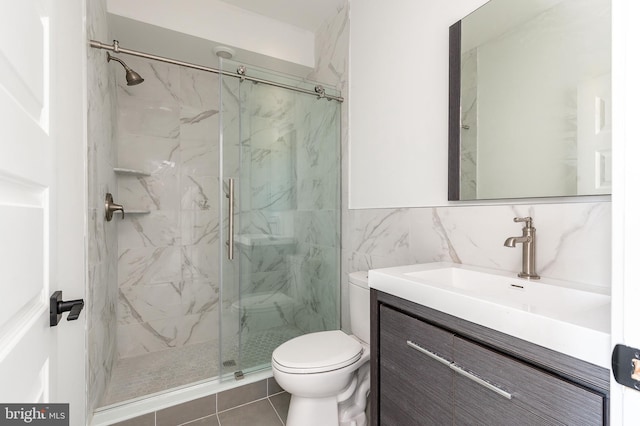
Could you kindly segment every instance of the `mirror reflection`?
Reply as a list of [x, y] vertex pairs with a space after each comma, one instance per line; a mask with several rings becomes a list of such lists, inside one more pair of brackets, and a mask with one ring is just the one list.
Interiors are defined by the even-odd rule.
[[459, 90], [460, 94], [460, 111], [458, 135], [450, 135], [450, 143], [458, 143], [459, 170], [449, 175], [459, 179], [459, 200], [610, 194], [611, 185], [611, 0], [493, 0], [461, 21]]

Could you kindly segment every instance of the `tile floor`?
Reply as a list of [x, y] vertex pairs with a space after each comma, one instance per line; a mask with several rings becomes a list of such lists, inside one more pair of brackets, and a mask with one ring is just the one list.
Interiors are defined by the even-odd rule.
[[272, 377], [258, 382], [233, 389], [144, 415], [116, 424], [118, 426], [177, 426], [182, 425], [195, 426], [199, 425], [214, 426], [285, 426], [286, 418], [290, 399], [290, 395], [282, 390]]

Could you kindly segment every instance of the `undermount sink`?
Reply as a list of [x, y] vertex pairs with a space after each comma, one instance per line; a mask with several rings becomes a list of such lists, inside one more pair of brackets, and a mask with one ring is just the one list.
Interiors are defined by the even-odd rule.
[[369, 283], [370, 287], [419, 304], [575, 357], [609, 369], [610, 363], [610, 297], [605, 288], [551, 279], [529, 280], [516, 277], [513, 273], [449, 263], [430, 263], [373, 270], [369, 271]]

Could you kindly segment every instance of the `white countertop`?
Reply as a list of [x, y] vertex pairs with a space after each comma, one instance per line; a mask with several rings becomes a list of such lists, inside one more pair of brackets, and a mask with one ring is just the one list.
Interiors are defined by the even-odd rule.
[[610, 297], [603, 288], [552, 279], [530, 280], [518, 278], [514, 273], [442, 262], [370, 270], [368, 282], [370, 287], [413, 302], [580, 359], [610, 369]]

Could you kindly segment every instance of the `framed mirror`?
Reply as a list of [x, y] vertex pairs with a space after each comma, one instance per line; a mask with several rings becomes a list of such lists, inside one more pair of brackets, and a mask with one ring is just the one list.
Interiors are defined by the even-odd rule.
[[558, 197], [611, 194], [611, 0], [492, 0], [450, 27], [449, 166], [449, 200], [482, 200], [514, 198]]

